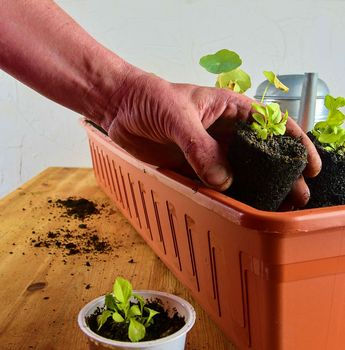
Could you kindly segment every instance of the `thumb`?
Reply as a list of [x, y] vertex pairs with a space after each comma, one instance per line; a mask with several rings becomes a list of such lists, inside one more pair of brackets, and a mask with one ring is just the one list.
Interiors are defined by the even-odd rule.
[[[221, 146], [209, 135], [200, 122], [200, 124], [191, 126], [185, 125], [180, 125], [177, 132], [175, 132], [175, 141], [183, 152], [185, 157], [200, 179], [208, 186], [221, 191], [225, 190], [232, 184], [232, 173], [227, 159]], [[193, 133], [189, 132], [193, 129]]]

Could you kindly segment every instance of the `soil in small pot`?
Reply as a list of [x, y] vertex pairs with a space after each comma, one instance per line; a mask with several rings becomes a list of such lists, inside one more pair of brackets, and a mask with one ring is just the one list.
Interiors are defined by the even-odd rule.
[[[162, 305], [159, 299], [158, 299], [147, 302], [146, 306], [160, 313], [154, 316], [154, 323], [147, 328], [145, 337], [140, 341], [148, 341], [163, 338], [175, 333], [185, 325], [185, 319], [176, 312], [171, 317]], [[97, 308], [93, 314], [86, 318], [86, 322], [92, 331], [105, 338], [119, 341], [130, 342], [128, 335], [128, 326], [122, 323], [115, 323], [110, 316], [100, 330], [98, 330], [97, 317], [102, 313], [103, 309]]]
[[229, 150], [228, 157], [233, 170], [234, 178], [233, 182], [226, 194], [229, 196], [261, 210], [276, 211], [279, 207], [284, 199], [290, 191], [295, 180], [299, 177], [306, 165], [307, 161], [307, 152], [300, 140], [286, 135], [270, 137], [266, 140], [259, 140], [256, 136], [255, 132], [251, 130], [248, 124], [244, 122], [237, 122], [233, 137], [234, 138]]
[[307, 134], [314, 144], [320, 156], [322, 163], [322, 168], [320, 173], [314, 178], [305, 178], [306, 182], [310, 190], [310, 199], [306, 207], [307, 208], [314, 208], [341, 205], [345, 204], [345, 155], [341, 155], [334, 152], [330, 152], [325, 150], [320, 142], [313, 136], [311, 132]]

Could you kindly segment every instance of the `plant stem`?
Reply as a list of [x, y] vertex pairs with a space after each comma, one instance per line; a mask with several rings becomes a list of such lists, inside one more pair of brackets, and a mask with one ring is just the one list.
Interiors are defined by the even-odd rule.
[[269, 87], [271, 84], [269, 81], [265, 89], [260, 102], [263, 103], [264, 99]]

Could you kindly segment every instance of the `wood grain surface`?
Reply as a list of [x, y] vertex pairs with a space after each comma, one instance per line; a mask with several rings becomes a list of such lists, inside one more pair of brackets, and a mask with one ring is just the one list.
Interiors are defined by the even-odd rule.
[[[135, 289], [153, 289], [173, 293], [186, 299], [196, 308], [197, 321], [187, 338], [186, 350], [235, 350], [233, 346], [190, 296], [189, 292], [185, 289], [152, 251], [96, 184], [92, 169], [70, 168], [49, 168], [0, 201], [0, 349], [5, 350], [36, 349], [45, 350], [88, 350], [87, 340], [79, 329], [77, 323], [77, 316], [81, 307], [94, 298], [111, 290], [115, 277], [120, 275], [130, 280]], [[85, 198], [96, 203], [100, 212], [83, 220], [65, 215], [65, 209], [56, 205], [56, 199]], [[84, 236], [95, 235], [109, 244], [112, 250], [104, 253], [92, 249], [88, 252], [81, 249], [79, 253], [73, 254], [66, 247], [66, 240], [59, 246], [53, 238], [56, 233], [61, 237], [72, 237], [77, 248], [85, 243]]]

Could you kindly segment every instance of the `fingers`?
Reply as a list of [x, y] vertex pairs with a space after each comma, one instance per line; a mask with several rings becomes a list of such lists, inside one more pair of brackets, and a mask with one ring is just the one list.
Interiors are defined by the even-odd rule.
[[310, 196], [310, 192], [308, 187], [304, 180], [303, 176], [300, 176], [294, 183], [291, 190], [289, 197], [291, 202], [293, 203], [295, 207], [300, 208], [304, 207], [307, 203], [309, 200]]
[[279, 211], [286, 211], [305, 207], [305, 206], [308, 202], [310, 197], [310, 193], [309, 189], [304, 180], [303, 176], [300, 176], [294, 183], [292, 187], [290, 192], [282, 204], [279, 209]]
[[306, 135], [294, 120], [290, 117], [288, 120], [286, 125], [287, 129], [287, 133], [291, 136], [295, 138], [300, 138], [303, 145], [306, 147], [308, 155], [307, 158], [308, 163], [304, 171], [304, 175], [308, 177], [314, 177], [320, 172], [321, 168], [321, 160], [319, 155], [314, 145], [307, 135]]
[[230, 185], [232, 181], [232, 174], [224, 152], [218, 143], [206, 132], [201, 123], [193, 126], [194, 127], [188, 126], [188, 118], [184, 124], [175, 132], [175, 141], [178, 144], [187, 160], [201, 180], [208, 186], [221, 191], [226, 190]]

